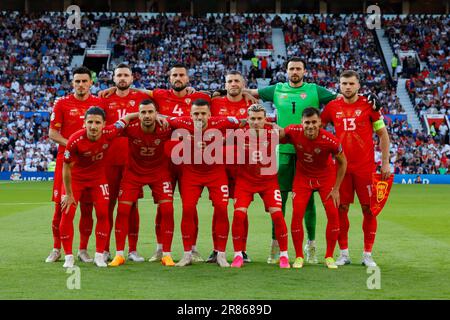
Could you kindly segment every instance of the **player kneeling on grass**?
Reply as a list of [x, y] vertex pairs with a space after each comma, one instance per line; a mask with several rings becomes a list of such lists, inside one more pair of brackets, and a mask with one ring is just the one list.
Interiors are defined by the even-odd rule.
[[136, 204], [142, 187], [146, 185], [150, 186], [154, 200], [158, 204], [161, 217], [162, 244], [163, 256], [160, 262], [166, 266], [175, 266], [171, 255], [171, 246], [174, 228], [173, 194], [169, 169], [169, 159], [164, 152], [164, 143], [170, 139], [172, 130], [157, 123], [157, 105], [151, 100], [143, 100], [139, 107], [139, 121], [134, 121], [123, 131], [122, 136], [128, 137], [129, 160], [120, 186], [118, 212], [115, 226], [116, 248], [116, 256], [108, 266], [118, 266], [125, 263], [124, 252], [125, 243], [129, 227], [129, 217], [132, 209]]
[[[325, 209], [327, 217], [326, 237], [327, 245], [325, 257], [325, 263], [327, 267], [333, 269], [337, 268], [333, 256], [339, 233], [339, 217], [338, 213], [339, 201], [339, 189], [345, 174], [347, 162], [339, 140], [332, 134], [321, 128], [320, 110], [313, 108], [307, 108], [302, 112], [302, 125], [290, 125], [283, 129], [279, 127], [281, 143], [293, 143], [297, 156], [296, 172], [293, 185], [293, 213], [291, 225], [291, 232], [296, 254], [296, 258], [293, 265], [294, 268], [303, 268], [304, 256], [302, 246], [304, 236], [303, 225], [303, 220], [308, 202], [314, 191], [318, 191]], [[332, 156], [333, 154], [337, 164], [337, 175]]]
[[244, 131], [236, 130], [236, 134], [239, 132], [244, 135], [245, 142], [238, 145], [238, 159], [245, 159], [244, 164], [238, 164], [238, 169], [236, 177], [235, 202], [235, 208], [232, 226], [232, 232], [235, 255], [231, 267], [241, 268], [244, 263], [243, 253], [246, 237], [245, 223], [247, 216], [247, 211], [255, 193], [259, 194], [264, 202], [266, 210], [270, 213], [272, 221], [274, 222], [276, 238], [280, 247], [280, 268], [290, 268], [288, 257], [288, 233], [281, 207], [281, 195], [278, 183], [276, 165], [275, 154], [275, 148], [278, 143], [278, 136], [271, 125], [266, 124], [266, 110], [262, 105], [254, 104], [248, 108], [248, 125], [243, 128]]
[[86, 111], [84, 124], [86, 128], [76, 132], [69, 138], [64, 155], [63, 178], [65, 193], [61, 204], [63, 212], [60, 225], [61, 240], [65, 254], [65, 262], [63, 267], [70, 268], [74, 266], [74, 258], [72, 253], [73, 235], [73, 221], [78, 203], [82, 196], [89, 196], [93, 200], [97, 218], [96, 231], [96, 250], [94, 262], [98, 267], [106, 267], [103, 254], [105, 248], [109, 226], [108, 217], [108, 209], [109, 201], [108, 186], [104, 169], [104, 156], [113, 139], [123, 130], [131, 119], [137, 117], [137, 113], [129, 114], [112, 125], [105, 127], [105, 113], [100, 107], [91, 107]]

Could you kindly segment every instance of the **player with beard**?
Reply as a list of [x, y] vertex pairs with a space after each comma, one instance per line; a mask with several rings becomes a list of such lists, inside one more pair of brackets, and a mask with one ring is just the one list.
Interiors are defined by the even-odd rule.
[[[64, 153], [69, 137], [77, 131], [83, 128], [84, 115], [90, 106], [97, 105], [101, 105], [101, 99], [90, 94], [90, 87], [92, 86], [91, 71], [85, 67], [80, 67], [73, 70], [73, 74], [72, 84], [74, 91], [72, 94], [56, 99], [51, 116], [49, 135], [50, 139], [59, 145], [55, 171], [52, 200], [55, 202], [55, 206], [52, 224], [53, 237], [54, 241], [53, 249], [47, 258], [45, 262], [55, 262], [61, 257], [60, 248], [61, 250], [60, 228], [61, 216], [62, 212], [61, 207], [61, 195], [63, 186], [62, 175], [62, 171], [64, 159]], [[78, 253], [78, 258], [83, 262], [93, 262], [87, 252], [87, 247], [93, 224], [92, 213], [92, 200], [84, 196], [80, 202], [81, 217], [79, 225], [80, 239], [80, 245]]]
[[64, 152], [64, 163], [62, 173], [64, 185], [64, 191], [61, 202], [62, 215], [60, 225], [61, 240], [65, 254], [65, 262], [63, 267], [71, 269], [74, 265], [74, 258], [72, 254], [73, 230], [73, 222], [78, 202], [82, 196], [88, 195], [94, 204], [97, 220], [95, 233], [96, 239], [96, 250], [94, 262], [98, 267], [106, 267], [103, 254], [106, 243], [108, 230], [108, 212], [109, 196], [104, 163], [106, 153], [111, 142], [127, 125], [129, 121], [137, 117], [138, 113], [128, 114], [113, 125], [105, 126], [106, 115], [103, 109], [93, 106], [88, 109], [85, 114], [84, 128], [71, 135]]
[[[130, 89], [133, 79], [132, 70], [128, 65], [121, 63], [115, 67], [114, 72], [113, 80], [117, 88], [115, 92], [107, 98], [103, 98], [103, 107], [106, 113], [106, 125], [111, 125], [123, 117], [128, 113], [138, 112], [140, 102], [147, 98], [147, 94]], [[128, 139], [124, 136], [113, 140], [109, 149], [105, 160], [106, 170], [108, 173], [107, 177], [109, 188], [109, 232], [104, 254], [106, 260], [110, 260], [111, 256], [110, 252], [110, 240], [114, 219], [114, 211], [119, 194], [120, 185], [128, 159]], [[128, 259], [137, 262], [143, 262], [144, 258], [138, 255], [137, 250], [137, 245], [139, 229], [139, 214], [137, 206], [137, 201], [132, 206], [130, 215], [128, 241], [129, 246]]]
[[163, 257], [161, 263], [166, 266], [174, 266], [171, 254], [171, 246], [174, 228], [173, 213], [173, 194], [171, 184], [171, 178], [169, 170], [169, 158], [164, 152], [165, 141], [170, 139], [172, 131], [157, 122], [157, 107], [153, 101], [146, 99], [139, 105], [139, 121], [132, 122], [121, 135], [128, 137], [129, 161], [121, 181], [119, 201], [115, 226], [116, 250], [116, 256], [109, 266], [119, 266], [125, 263], [124, 248], [129, 226], [129, 217], [133, 206], [137, 201], [143, 186], [147, 185], [151, 188], [154, 202], [159, 204], [162, 216], [161, 226], [163, 231]]
[[376, 264], [372, 257], [372, 249], [375, 239], [377, 228], [377, 217], [371, 213], [370, 200], [372, 181], [372, 175], [375, 171], [373, 133], [375, 132], [379, 137], [382, 156], [382, 163], [381, 172], [383, 181], [390, 177], [389, 150], [390, 141], [388, 132], [383, 121], [383, 116], [380, 111], [374, 111], [366, 98], [358, 95], [360, 87], [359, 74], [352, 70], [346, 70], [340, 76], [340, 90], [344, 97], [335, 100], [326, 105], [321, 116], [323, 124], [333, 123], [336, 131], [336, 136], [340, 139], [348, 159], [348, 168], [340, 188], [341, 202], [339, 209], [340, 232], [338, 240], [341, 251], [340, 256], [336, 262], [337, 265], [343, 265], [350, 264], [350, 259], [348, 247], [348, 239], [349, 221], [348, 216], [349, 206], [354, 200], [354, 195], [356, 191], [361, 207], [363, 218], [364, 248], [362, 259], [362, 264], [368, 267], [375, 267]]
[[[223, 137], [227, 129], [236, 129], [245, 125], [246, 119], [239, 120], [234, 117], [217, 117], [211, 118], [210, 105], [206, 100], [198, 99], [193, 104], [190, 117], [168, 118], [169, 125], [175, 129], [183, 129], [177, 133], [182, 134], [183, 140], [179, 146], [172, 153], [173, 157], [180, 159], [180, 150], [183, 154], [181, 161], [182, 173], [180, 181], [180, 187], [183, 209], [181, 227], [184, 250], [184, 257], [175, 265], [181, 267], [189, 265], [193, 263], [192, 248], [197, 236], [196, 232], [197, 226], [195, 222], [196, 208], [204, 187], [208, 188], [210, 198], [214, 208], [214, 215], [216, 220], [213, 240], [214, 244], [214, 250], [218, 251], [216, 262], [220, 267], [229, 267], [225, 253], [229, 230], [229, 223], [227, 211], [228, 203], [228, 180], [226, 174], [225, 167], [222, 162], [215, 161], [216, 157], [223, 156], [216, 153], [216, 149], [208, 150], [211, 144], [215, 145], [218, 138], [219, 146], [223, 143]], [[212, 156], [213, 161], [205, 161]], [[202, 140], [196, 140], [200, 136]], [[221, 148], [217, 149], [222, 152]]]
[[[304, 81], [304, 77], [306, 73], [306, 62], [298, 57], [292, 57], [287, 62], [286, 66], [289, 83], [280, 83], [260, 89], [248, 90], [251, 94], [264, 100], [273, 102], [277, 111], [277, 124], [283, 128], [292, 124], [300, 124], [303, 110], [308, 107], [314, 107], [319, 109], [321, 105], [324, 105], [335, 99], [338, 95], [331, 91], [314, 83], [309, 83]], [[289, 192], [292, 191], [293, 180], [295, 175], [296, 163], [297, 158], [294, 146], [291, 144], [284, 144], [279, 146], [278, 152], [278, 158], [279, 170], [278, 175], [280, 188], [282, 197], [283, 213], [285, 213], [285, 207]], [[308, 241], [305, 246], [306, 256], [306, 261], [310, 263], [319, 263], [316, 254], [315, 234], [316, 222], [316, 211], [313, 197], [310, 198], [305, 214], [305, 223]], [[269, 263], [277, 263], [279, 258], [279, 248], [273, 229], [272, 236], [272, 244], [271, 253], [267, 261]], [[368, 94], [368, 99], [374, 109], [379, 110], [381, 105], [373, 94]]]
[[[336, 98], [336, 94], [314, 83], [308, 83], [304, 82], [304, 76], [306, 72], [306, 62], [299, 58], [293, 57], [287, 61], [287, 67], [288, 83], [280, 83], [260, 89], [251, 90], [252, 94], [260, 98], [264, 101], [269, 101], [273, 102], [277, 111], [277, 124], [283, 128], [292, 124], [300, 124], [303, 110], [308, 107], [320, 108], [320, 104], [325, 104]], [[290, 144], [281, 144], [278, 150], [278, 159], [279, 168], [278, 177], [282, 200], [282, 210], [284, 215], [289, 192], [292, 191], [292, 186], [295, 173], [296, 155], [295, 148]], [[307, 261], [316, 263], [314, 250], [315, 228], [311, 228], [315, 223], [315, 211], [314, 198], [311, 196], [305, 215], [305, 222], [309, 241], [307, 245], [311, 245], [311, 250], [306, 250], [307, 254]], [[271, 253], [267, 262], [273, 264], [278, 263], [279, 257], [279, 247], [273, 228], [272, 235], [272, 244]]]
[[[171, 117], [176, 117], [189, 116], [191, 110], [192, 102], [198, 99], [202, 99], [210, 103], [211, 100], [208, 94], [200, 92], [193, 92], [188, 88], [189, 80], [188, 71], [186, 66], [179, 63], [172, 65], [169, 71], [169, 82], [172, 89], [157, 89], [151, 90], [131, 89], [145, 93], [159, 106], [159, 114]], [[157, 247], [155, 252], [149, 260], [150, 262], [159, 261], [163, 258], [163, 235], [161, 229], [161, 213], [158, 206], [155, 222], [155, 229], [157, 241]], [[204, 261], [196, 249], [196, 240], [198, 233], [198, 215], [196, 212], [195, 217], [195, 223], [196, 227], [194, 243], [192, 250], [192, 257], [194, 262], [200, 262]], [[173, 190], [175, 190], [176, 184], [179, 178], [181, 168], [171, 163], [170, 170], [172, 177], [172, 182]], [[116, 91], [118, 87], [113, 87], [98, 93], [102, 97], [107, 97]]]
[[[247, 109], [253, 103], [244, 97], [243, 92], [246, 83], [242, 75], [239, 71], [233, 70], [227, 73], [225, 77], [225, 88], [227, 92], [226, 96], [214, 98], [211, 103], [211, 116], [233, 116], [239, 119], [243, 119], [247, 118]], [[229, 197], [230, 199], [234, 199], [234, 193], [238, 167], [233, 164], [226, 164], [226, 172], [228, 177]], [[242, 244], [243, 249], [242, 254], [244, 262], [251, 262], [251, 260], [246, 253], [246, 249], [248, 230], [248, 216], [245, 216], [244, 223], [244, 230]], [[217, 251], [213, 250], [207, 260], [208, 263], [215, 263], [217, 258]], [[235, 144], [229, 147], [234, 149], [234, 154], [237, 155]], [[215, 220], [213, 217], [212, 227], [213, 231], [215, 228]]]

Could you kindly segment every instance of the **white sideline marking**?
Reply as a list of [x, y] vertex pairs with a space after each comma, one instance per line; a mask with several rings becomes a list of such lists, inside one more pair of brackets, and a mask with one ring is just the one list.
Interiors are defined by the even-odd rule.
[[[3, 205], [37, 205], [48, 204], [52, 204], [53, 202], [51, 201], [47, 201], [49, 202], [2, 202], [1, 201], [0, 206]], [[153, 202], [153, 199], [139, 199], [139, 202]], [[180, 199], [179, 197], [174, 197], [175, 200]]]

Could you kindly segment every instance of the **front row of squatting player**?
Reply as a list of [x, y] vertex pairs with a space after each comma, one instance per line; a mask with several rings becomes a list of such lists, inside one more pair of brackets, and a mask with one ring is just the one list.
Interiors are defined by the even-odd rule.
[[[172, 90], [131, 90], [132, 75], [129, 66], [119, 65], [114, 72], [115, 87], [109, 97], [99, 98], [89, 95], [91, 83], [90, 72], [86, 67], [75, 70], [73, 76], [74, 94], [56, 100], [52, 115], [50, 137], [60, 145], [53, 197], [56, 205], [53, 223], [54, 248], [46, 261], [50, 263], [59, 259], [61, 242], [65, 253], [64, 267], [72, 267], [75, 261], [72, 251], [74, 215], [78, 202], [81, 208], [79, 259], [85, 262], [93, 262], [86, 250], [93, 225], [92, 210], [94, 206], [97, 217], [95, 265], [105, 267], [109, 257], [109, 246], [115, 203], [119, 199], [115, 225], [116, 255], [109, 266], [118, 266], [125, 263], [124, 249], [127, 236], [129, 245], [128, 260], [143, 261], [136, 251], [139, 220], [137, 205], [144, 185], [150, 185], [157, 208], [155, 227], [158, 248], [150, 261], [158, 261], [167, 266], [185, 266], [202, 259], [196, 249], [198, 226], [197, 203], [203, 188], [207, 186], [214, 209], [212, 232], [214, 251], [209, 259], [224, 267], [230, 266], [224, 255], [229, 232], [227, 206], [229, 197], [234, 198], [234, 212], [231, 230], [235, 255], [231, 267], [240, 267], [247, 261], [246, 248], [248, 226], [247, 211], [255, 193], [259, 193], [273, 222], [278, 256], [269, 260], [279, 264], [281, 268], [289, 268], [287, 230], [277, 172], [262, 173], [270, 164], [277, 142], [293, 144], [296, 156], [296, 169], [293, 181], [293, 210], [291, 230], [296, 256], [293, 267], [302, 268], [304, 261], [303, 247], [303, 218], [313, 191], [319, 191], [327, 216], [325, 265], [331, 268], [350, 263], [348, 248], [348, 207], [357, 191], [363, 213], [364, 248], [363, 263], [367, 266], [375, 265], [371, 255], [376, 229], [376, 217], [369, 212], [371, 175], [374, 170], [373, 131], [379, 136], [382, 153], [382, 175], [385, 180], [389, 175], [389, 140], [380, 111], [373, 111], [373, 105], [366, 97], [358, 95], [359, 77], [355, 71], [346, 71], [340, 75], [341, 96], [333, 97], [320, 115], [318, 107], [302, 107], [300, 118], [294, 106], [290, 111], [302, 122], [283, 127], [267, 122], [266, 111], [261, 105], [253, 104], [243, 96], [244, 80], [238, 72], [230, 72], [226, 78], [226, 96], [211, 99], [204, 93], [189, 91], [186, 67], [177, 64], [168, 72]], [[215, 140], [204, 137], [201, 143], [194, 143], [196, 131], [207, 133], [211, 128], [225, 136], [225, 131], [234, 130], [244, 133], [245, 142], [231, 145], [238, 157], [246, 160], [235, 165], [195, 163], [192, 158], [197, 152], [204, 153]], [[176, 265], [171, 256], [171, 246], [174, 228], [173, 191], [177, 181], [182, 201], [181, 231], [185, 255]], [[287, 96], [312, 84], [303, 83], [304, 61], [292, 59], [287, 64], [289, 82]], [[182, 152], [191, 154], [191, 160], [179, 165], [174, 164], [173, 152], [179, 145], [187, 146]], [[336, 137], [320, 127], [330, 122], [335, 125]], [[333, 254], [337, 240], [341, 249], [340, 257], [334, 262]], [[171, 137], [181, 130], [183, 142], [173, 141]], [[277, 108], [278, 115], [284, 111]]]

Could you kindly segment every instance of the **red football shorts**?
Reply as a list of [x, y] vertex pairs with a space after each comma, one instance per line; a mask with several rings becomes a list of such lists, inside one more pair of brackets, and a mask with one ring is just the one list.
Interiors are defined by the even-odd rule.
[[340, 187], [340, 202], [345, 205], [350, 204], [354, 202], [354, 196], [355, 190], [358, 197], [359, 201], [362, 205], [369, 205], [370, 203], [372, 180], [372, 172], [347, 172]]
[[226, 164], [226, 172], [228, 180], [229, 192], [229, 196], [231, 199], [235, 198], [236, 182], [238, 169], [238, 165], [234, 164]]
[[266, 212], [267, 210], [272, 207], [281, 209], [282, 204], [281, 193], [279, 189], [279, 185], [276, 177], [275, 179], [256, 184], [257, 183], [250, 183], [246, 180], [241, 179], [237, 180], [236, 184], [235, 193], [235, 203], [234, 205], [235, 209], [241, 207], [248, 208], [251, 203], [254, 199], [254, 194], [259, 194], [264, 202]]
[[[91, 200], [88, 202], [94, 202], [109, 201], [109, 191], [108, 184], [105, 178], [104, 179], [96, 180], [87, 182], [81, 181], [72, 180], [72, 190], [74, 197], [76, 201], [87, 202], [86, 199]], [[62, 191], [62, 196], [66, 195], [65, 194], [65, 190], [63, 186]]]
[[[56, 162], [56, 166], [54, 175], [53, 190], [52, 197], [52, 201], [56, 203], [60, 203], [62, 197], [65, 193], [65, 190], [62, 175], [63, 164], [64, 162], [63, 154], [60, 155], [58, 154]], [[76, 199], [86, 203], [92, 203], [93, 201], [90, 192], [83, 192], [80, 199]], [[72, 189], [74, 183], [72, 181]]]
[[213, 204], [223, 203], [227, 204], [229, 198], [228, 185], [228, 181], [226, 173], [223, 167], [219, 167], [215, 170], [206, 174], [193, 172], [188, 169], [183, 169], [182, 176], [180, 183], [180, 190], [183, 204], [190, 202], [194, 205], [196, 205], [200, 197], [204, 187], [207, 187], [209, 192], [209, 199], [212, 200]]
[[136, 202], [140, 197], [143, 186], [147, 185], [151, 188], [154, 201], [154, 203], [164, 200], [173, 200], [173, 192], [171, 178], [169, 172], [160, 171], [151, 176], [139, 176], [128, 170], [126, 170], [121, 183], [119, 195], [119, 201], [132, 202]]
[[54, 175], [54, 177], [52, 195], [52, 201], [58, 203], [62, 202], [61, 201], [61, 196], [63, 184], [62, 175], [62, 171], [63, 165], [64, 159], [63, 161], [64, 154], [62, 153], [58, 155], [56, 159], [56, 165]]

